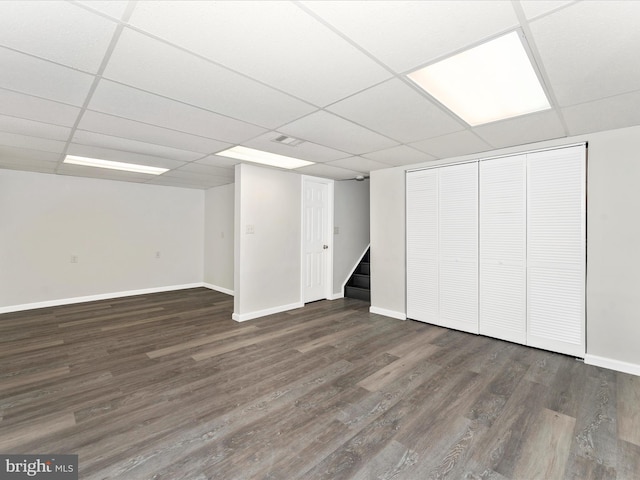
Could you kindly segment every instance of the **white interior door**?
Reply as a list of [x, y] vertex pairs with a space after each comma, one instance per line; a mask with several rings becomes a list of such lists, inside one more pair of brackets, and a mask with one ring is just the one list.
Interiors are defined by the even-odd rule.
[[303, 299], [305, 303], [322, 299], [329, 298], [331, 293], [331, 256], [332, 204], [330, 196], [332, 189], [332, 184], [330, 180], [303, 177], [303, 186], [302, 267]]
[[469, 163], [439, 168], [439, 294], [440, 324], [443, 326], [473, 333], [479, 333], [478, 318], [478, 163]]
[[527, 154], [527, 266], [528, 270], [527, 289], [527, 344], [533, 346], [580, 357], [585, 355], [585, 286], [586, 264], [586, 154], [584, 145]]
[[480, 163], [480, 216], [479, 309], [479, 325], [481, 334], [522, 344], [526, 344], [526, 154], [484, 161]]
[[407, 216], [406, 226], [407, 244], [407, 318], [434, 324], [439, 324], [439, 309], [438, 238], [438, 176], [439, 169], [435, 168], [427, 170], [408, 172], [406, 179], [406, 194]]

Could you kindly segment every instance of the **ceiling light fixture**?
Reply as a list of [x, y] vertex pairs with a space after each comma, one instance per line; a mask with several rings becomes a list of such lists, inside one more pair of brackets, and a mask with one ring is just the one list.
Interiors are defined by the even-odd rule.
[[268, 152], [253, 149], [241, 146], [237, 146], [215, 154], [217, 155], [255, 163], [263, 164], [288, 169], [294, 169], [314, 164], [314, 162], [307, 161], [291, 157], [275, 154]]
[[515, 31], [435, 63], [409, 74], [408, 77], [446, 107], [470, 125], [474, 126], [552, 108], [517, 31]]
[[79, 156], [67, 155], [65, 158], [63, 163], [77, 165], [124, 171], [155, 175], [159, 175], [164, 173], [170, 169], [157, 167], [120, 162]]

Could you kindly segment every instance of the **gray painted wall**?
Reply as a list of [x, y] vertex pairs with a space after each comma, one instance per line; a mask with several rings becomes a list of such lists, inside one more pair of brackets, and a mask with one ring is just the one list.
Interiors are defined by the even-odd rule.
[[[204, 191], [92, 179], [5, 170], [0, 170], [0, 307], [5, 307], [80, 297], [203, 282], [203, 239]], [[71, 255], [77, 256], [77, 263], [71, 263]]]
[[234, 183], [214, 188], [205, 191], [204, 248], [204, 282], [219, 290], [232, 293], [234, 286]]
[[[238, 164], [235, 173], [235, 210], [234, 319], [244, 320], [300, 306], [301, 297], [301, 175], [243, 164]], [[247, 233], [249, 227], [253, 233]]]
[[371, 172], [371, 220], [371, 307], [379, 309], [380, 313], [396, 313], [403, 316], [406, 312], [405, 260], [405, 174], [403, 168], [378, 170]]
[[333, 292], [337, 297], [343, 293], [342, 286], [348, 279], [369, 244], [370, 238], [370, 184], [368, 180], [360, 182], [349, 180], [351, 181], [334, 181], [334, 225], [338, 232], [334, 232], [333, 281]]
[[588, 141], [587, 259], [587, 362], [640, 374], [640, 349], [637, 342], [640, 336], [640, 225], [638, 213], [640, 204], [640, 150], [638, 146], [640, 126], [596, 133], [485, 153], [479, 155], [459, 157], [441, 161], [371, 172], [372, 311], [386, 312], [400, 316], [405, 315], [405, 220], [404, 171], [408, 169], [457, 161], [525, 151]]

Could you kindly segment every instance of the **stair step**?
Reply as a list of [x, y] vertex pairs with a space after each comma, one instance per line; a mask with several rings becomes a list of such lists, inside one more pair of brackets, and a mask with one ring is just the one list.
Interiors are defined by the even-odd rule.
[[368, 289], [352, 286], [345, 286], [345, 296], [349, 298], [353, 298], [358, 299], [365, 301], [370, 302], [370, 290]]
[[356, 273], [365, 275], [369, 275], [370, 273], [370, 263], [368, 262], [361, 262], [358, 266], [356, 270]]
[[357, 273], [353, 274], [351, 281], [352, 279], [351, 285], [357, 287], [363, 288], [370, 289], [370, 276], [368, 275], [360, 274]]

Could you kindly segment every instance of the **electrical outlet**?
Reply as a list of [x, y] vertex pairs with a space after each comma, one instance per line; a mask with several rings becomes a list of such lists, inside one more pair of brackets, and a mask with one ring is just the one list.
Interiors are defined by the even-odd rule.
[[220, 233], [220, 237], [223, 238], [225, 237], [224, 231], [221, 231]]
[[70, 258], [70, 263], [78, 263], [78, 256], [72, 254]]
[[339, 233], [339, 228], [338, 226], [334, 226], [334, 235], [338, 235]]
[[254, 234], [255, 232], [254, 225], [250, 224], [247, 224], [246, 227], [246, 234]]
[[161, 258], [161, 253], [160, 251], [156, 251], [155, 256], [156, 260], [157, 259]]

